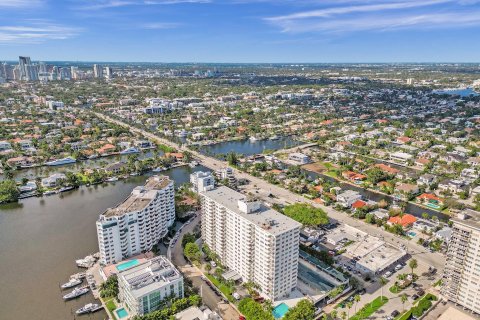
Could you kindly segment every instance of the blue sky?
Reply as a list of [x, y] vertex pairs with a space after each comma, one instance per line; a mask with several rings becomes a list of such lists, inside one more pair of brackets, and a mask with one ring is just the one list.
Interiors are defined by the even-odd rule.
[[0, 60], [17, 59], [18, 55], [29, 55], [35, 60], [191, 62], [480, 62], [480, 0], [109, 0], [0, 0]]

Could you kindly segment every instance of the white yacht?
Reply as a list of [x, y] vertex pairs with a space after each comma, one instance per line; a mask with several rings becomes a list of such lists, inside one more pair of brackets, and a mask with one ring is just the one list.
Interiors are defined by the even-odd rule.
[[124, 155], [127, 154], [132, 154], [141, 152], [136, 148], [134, 147], [130, 147], [120, 152], [120, 154]]
[[62, 284], [61, 287], [63, 289], [65, 289], [73, 287], [82, 283], [82, 280], [78, 278], [70, 278], [70, 280], [66, 283]]
[[83, 286], [85, 287], [75, 288], [74, 290], [67, 294], [63, 296], [63, 299], [66, 300], [73, 299], [80, 296], [85, 294], [89, 292], [89, 290], [88, 286]]
[[105, 180], [108, 182], [114, 182], [119, 180], [118, 177], [112, 177]]
[[252, 142], [255, 142], [259, 140], [254, 136], [252, 136], [248, 139]]
[[76, 309], [76, 314], [79, 315], [88, 313], [92, 313], [97, 311], [103, 308], [103, 306], [99, 304], [92, 303], [88, 303], [88, 304], [77, 310]]
[[95, 256], [91, 255], [89, 255], [82, 259], [79, 259], [75, 261], [78, 267], [86, 268], [90, 268], [95, 263], [97, 259]]
[[76, 162], [76, 159], [75, 159], [71, 157], [67, 157], [65, 158], [51, 161], [44, 163], [48, 166], [57, 166], [67, 164], [71, 164]]
[[200, 164], [196, 161], [193, 161], [189, 163], [189, 165], [192, 169], [193, 168], [199, 165]]

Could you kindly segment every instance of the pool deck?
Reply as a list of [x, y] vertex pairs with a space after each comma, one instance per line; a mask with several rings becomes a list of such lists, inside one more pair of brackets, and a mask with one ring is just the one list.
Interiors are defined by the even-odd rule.
[[300, 301], [308, 297], [303, 295], [298, 289], [295, 289], [295, 290], [291, 292], [289, 296], [280, 300], [275, 301], [273, 305], [274, 308], [279, 305], [283, 303], [285, 303], [289, 308], [289, 309], [294, 307]]

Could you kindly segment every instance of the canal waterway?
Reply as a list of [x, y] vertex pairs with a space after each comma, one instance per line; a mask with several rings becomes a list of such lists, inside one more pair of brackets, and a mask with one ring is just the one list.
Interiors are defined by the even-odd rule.
[[[46, 197], [25, 199], [13, 204], [0, 205], [0, 304], [0, 319], [31, 320], [51, 320], [74, 319], [73, 312], [85, 304], [93, 301], [93, 296], [89, 294], [72, 301], [64, 302], [61, 296], [71, 290], [61, 291], [58, 285], [67, 281], [69, 276], [83, 270], [76, 267], [75, 260], [98, 251], [95, 222], [100, 213], [124, 200], [135, 186], [143, 185], [149, 175], [133, 177], [113, 183], [97, 185], [88, 187], [84, 186], [72, 191]], [[193, 169], [185, 166], [160, 173], [171, 177], [177, 186], [189, 181], [190, 172], [209, 169], [199, 165]], [[80, 317], [86, 319], [95, 320], [106, 319], [106, 314], [102, 311], [97, 313]]]
[[262, 140], [252, 141], [248, 139], [239, 140], [223, 142], [216, 144], [209, 145], [201, 147], [201, 152], [207, 155], [211, 155], [226, 154], [230, 152], [234, 152], [243, 155], [250, 156], [248, 155], [260, 154], [266, 150], [276, 150], [290, 148], [303, 143], [295, 140], [290, 136], [282, 136], [275, 140], [266, 139]]
[[[304, 170], [310, 178], [315, 179], [319, 178], [336, 183], [344, 190], [353, 190], [359, 192], [363, 198], [377, 202], [384, 200], [388, 202], [388, 203], [392, 203], [394, 199], [392, 196], [378, 193], [371, 191], [361, 187], [342, 182], [337, 180], [332, 177], [319, 173], [307, 170]], [[405, 212], [413, 215], [420, 218], [422, 217], [422, 213], [427, 213], [431, 216], [437, 216], [441, 220], [448, 220], [449, 216], [437, 211], [430, 209], [424, 208], [420, 206], [410, 203], [406, 203]]]

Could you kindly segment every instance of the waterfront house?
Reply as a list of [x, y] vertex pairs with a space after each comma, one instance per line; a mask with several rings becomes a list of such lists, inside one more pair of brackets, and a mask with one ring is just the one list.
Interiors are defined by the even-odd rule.
[[403, 200], [409, 200], [411, 196], [416, 195], [419, 191], [419, 190], [418, 186], [414, 184], [402, 183], [398, 183], [395, 188], [395, 192], [394, 190], [395, 196], [396, 196]]
[[59, 186], [61, 182], [66, 180], [66, 178], [65, 174], [59, 173], [55, 173], [48, 177], [41, 180], [41, 185], [46, 188], [53, 188]]
[[376, 164], [373, 166], [379, 169], [388, 174], [392, 175], [396, 175], [401, 171], [385, 164], [381, 163], [378, 164]]
[[424, 193], [419, 196], [416, 197], [417, 202], [429, 207], [436, 209], [440, 209], [443, 206], [444, 202], [442, 198], [440, 198], [433, 194], [429, 193]]
[[402, 216], [396, 216], [389, 218], [388, 222], [386, 222], [390, 225], [394, 225], [397, 224], [402, 226], [405, 230], [406, 229], [412, 226], [417, 220], [417, 218], [410, 214], [405, 214]]
[[27, 167], [33, 165], [35, 161], [34, 160], [33, 158], [24, 156], [20, 156], [22, 157], [17, 157], [11, 158], [6, 161], [7, 165], [13, 168], [23, 167]]
[[104, 171], [108, 174], [116, 175], [117, 174], [121, 173], [127, 166], [127, 164], [123, 162], [118, 162], [107, 165], [104, 169]]
[[311, 161], [310, 157], [307, 155], [300, 153], [290, 153], [288, 157], [289, 160], [299, 164], [301, 165], [310, 163]]
[[389, 214], [388, 210], [381, 208], [379, 208], [375, 210], [370, 213], [373, 214], [376, 219], [381, 220], [385, 220], [389, 218]]
[[436, 183], [437, 179], [438, 178], [434, 175], [430, 174], [424, 174], [420, 176], [417, 181], [417, 185], [422, 186], [430, 187], [432, 184]]
[[391, 154], [390, 155], [390, 159], [395, 162], [406, 165], [413, 157], [412, 155], [407, 153], [401, 152], [395, 152]]
[[454, 180], [446, 179], [439, 183], [437, 193], [449, 193], [456, 194], [464, 191], [468, 188], [463, 180]]
[[342, 177], [348, 180], [352, 181], [356, 183], [360, 183], [362, 181], [366, 179], [366, 176], [362, 174], [351, 171], [346, 171], [342, 172]]
[[361, 194], [356, 191], [351, 190], [347, 190], [337, 195], [337, 203], [341, 206], [345, 208], [350, 208], [352, 204], [356, 201], [361, 199], [362, 198]]

